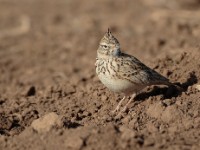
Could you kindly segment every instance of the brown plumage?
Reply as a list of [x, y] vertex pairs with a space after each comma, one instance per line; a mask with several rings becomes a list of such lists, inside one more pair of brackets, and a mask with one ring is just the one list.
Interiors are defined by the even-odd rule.
[[109, 89], [114, 92], [124, 93], [125, 97], [120, 101], [118, 105], [114, 111], [118, 111], [122, 102], [125, 98], [127, 96], [132, 95], [131, 99], [129, 101], [126, 105], [123, 110], [124, 111], [126, 110], [129, 103], [133, 100], [137, 93], [147, 86], [154, 85], [172, 85], [167, 78], [166, 78], [154, 70], [148, 67], [136, 58], [135, 57], [122, 52], [120, 48], [120, 44], [117, 39], [113, 36], [109, 30], [107, 31], [103, 37], [100, 42], [99, 47], [97, 51], [96, 68], [96, 72], [101, 82]]

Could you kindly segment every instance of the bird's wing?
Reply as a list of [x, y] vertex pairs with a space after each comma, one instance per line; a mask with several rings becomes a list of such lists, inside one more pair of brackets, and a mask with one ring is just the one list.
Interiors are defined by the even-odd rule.
[[126, 54], [122, 57], [121, 61], [123, 64], [124, 65], [120, 65], [120, 72], [123, 72], [123, 76], [124, 76], [133, 82], [137, 84], [153, 85], [156, 84], [167, 84], [167, 85], [171, 84], [168, 79], [163, 76], [152, 69], [143, 64], [143, 63], [136, 58], [132, 56]]

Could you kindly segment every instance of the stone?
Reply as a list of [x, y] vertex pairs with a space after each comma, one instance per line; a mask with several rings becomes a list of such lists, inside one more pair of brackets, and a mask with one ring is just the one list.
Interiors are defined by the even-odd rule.
[[53, 127], [58, 126], [62, 125], [61, 124], [61, 120], [60, 118], [56, 113], [52, 112], [50, 113], [49, 113], [40, 118], [33, 121], [31, 125], [32, 128], [39, 133], [46, 132], [50, 131]]

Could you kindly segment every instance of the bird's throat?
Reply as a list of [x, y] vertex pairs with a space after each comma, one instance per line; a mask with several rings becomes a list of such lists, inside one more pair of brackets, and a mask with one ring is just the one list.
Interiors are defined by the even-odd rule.
[[97, 53], [97, 58], [102, 59], [109, 59], [110, 56], [106, 53], [98, 52]]

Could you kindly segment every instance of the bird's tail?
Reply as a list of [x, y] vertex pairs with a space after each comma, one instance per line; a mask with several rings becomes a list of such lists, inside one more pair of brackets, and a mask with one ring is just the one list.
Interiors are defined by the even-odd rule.
[[175, 87], [178, 91], [183, 91], [183, 88], [175, 83], [173, 83], [168, 80], [164, 81], [155, 81], [153, 85], [166, 85], [170, 87], [171, 85], [171, 87]]

